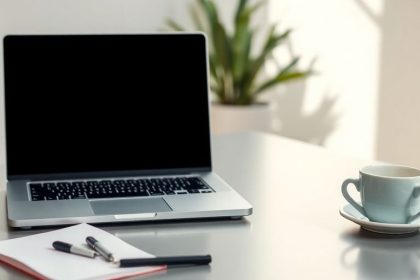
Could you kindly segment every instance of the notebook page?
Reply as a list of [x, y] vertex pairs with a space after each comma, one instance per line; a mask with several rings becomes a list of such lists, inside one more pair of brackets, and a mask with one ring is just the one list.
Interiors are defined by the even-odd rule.
[[14, 259], [24, 264], [33, 270], [51, 279], [96, 279], [117, 278], [132, 275], [137, 275], [165, 269], [165, 266], [126, 268], [120, 268], [99, 256], [93, 259], [63, 252], [53, 249], [52, 244], [55, 241], [61, 241], [80, 246], [86, 246], [85, 240], [87, 236], [93, 236], [112, 252], [117, 259], [126, 258], [132, 258], [153, 257], [153, 256], [125, 242], [111, 234], [98, 228], [85, 224], [77, 225], [49, 232], [10, 240], [0, 241], [0, 254]]

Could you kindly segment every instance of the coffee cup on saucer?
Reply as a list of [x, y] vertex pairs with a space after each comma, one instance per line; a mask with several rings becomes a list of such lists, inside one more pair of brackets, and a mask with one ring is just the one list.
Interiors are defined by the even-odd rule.
[[[345, 180], [342, 184], [342, 193], [345, 199], [357, 210], [372, 221], [382, 223], [403, 224], [408, 223], [420, 215], [420, 170], [415, 168], [396, 165], [372, 165], [361, 168], [359, 172], [359, 178], [355, 179], [350, 178]], [[354, 185], [357, 191], [360, 192], [361, 199], [361, 203], [356, 202], [350, 195], [347, 188], [350, 184]]]

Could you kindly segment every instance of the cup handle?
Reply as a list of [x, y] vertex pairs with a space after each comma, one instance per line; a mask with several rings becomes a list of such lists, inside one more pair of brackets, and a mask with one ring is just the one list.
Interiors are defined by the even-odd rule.
[[[419, 199], [420, 195], [420, 185], [416, 185], [413, 189], [412, 196], [412, 200], [417, 199]], [[414, 220], [418, 217], [420, 216], [420, 212], [417, 213], [408, 217], [407, 222], [408, 223], [409, 223]]]
[[[347, 188], [349, 184], [353, 184], [356, 188], [357, 191], [360, 192], [360, 183], [359, 179], [354, 179], [348, 178], [350, 179], [346, 179], [342, 184], [342, 186], [341, 190], [344, 197], [353, 207], [363, 215], [366, 216], [365, 211], [362, 205], [355, 201], [349, 194]], [[420, 193], [420, 188], [419, 190], [419, 195]]]
[[413, 191], [412, 195], [414, 198], [418, 198], [420, 195], [420, 185], [416, 185], [413, 189]]

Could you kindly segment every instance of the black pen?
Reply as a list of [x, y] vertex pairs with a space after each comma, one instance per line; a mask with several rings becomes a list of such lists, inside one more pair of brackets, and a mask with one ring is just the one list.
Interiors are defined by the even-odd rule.
[[101, 255], [107, 260], [111, 262], [115, 262], [115, 258], [112, 253], [93, 237], [89, 236], [86, 239], [87, 244], [97, 252]]
[[76, 246], [71, 244], [59, 241], [55, 241], [52, 245], [56, 250], [64, 252], [71, 253], [88, 257], [93, 258], [95, 257], [97, 253], [95, 251], [91, 250], [81, 247]]
[[211, 255], [198, 255], [196, 256], [177, 256], [167, 257], [145, 258], [121, 259], [115, 263], [120, 267], [130, 267], [145, 266], [168, 265], [208, 265], [211, 261]]

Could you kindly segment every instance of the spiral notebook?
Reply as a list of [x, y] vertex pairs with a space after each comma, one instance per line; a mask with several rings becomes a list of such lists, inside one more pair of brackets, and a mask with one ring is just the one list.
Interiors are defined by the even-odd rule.
[[111, 234], [98, 228], [85, 224], [78, 225], [44, 233], [25, 237], [0, 241], [0, 262], [11, 266], [37, 279], [87, 279], [91, 280], [96, 279], [118, 279], [165, 270], [166, 266], [141, 267], [129, 268], [119, 268], [115, 264], [108, 262], [100, 256], [93, 259], [63, 252], [54, 250], [51, 244], [55, 241], [61, 241], [81, 246], [85, 246], [85, 238], [88, 236], [93, 236], [112, 252], [116, 258], [146, 258], [154, 256], [132, 246]]

